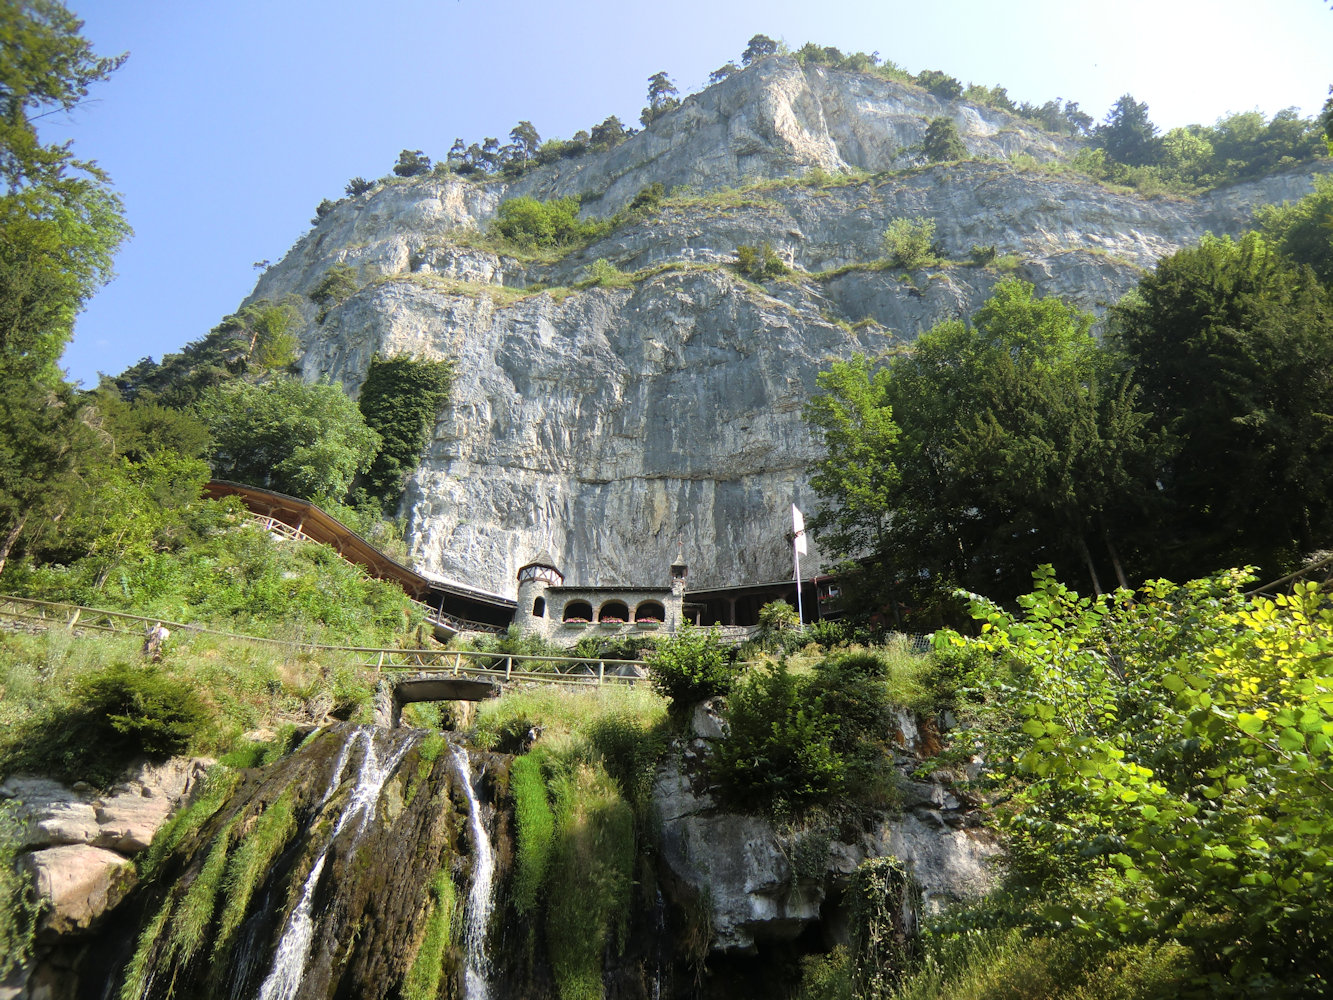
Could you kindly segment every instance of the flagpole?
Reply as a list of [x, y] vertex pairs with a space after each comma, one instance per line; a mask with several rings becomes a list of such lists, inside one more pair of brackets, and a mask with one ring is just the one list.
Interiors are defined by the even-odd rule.
[[799, 552], [794, 548], [795, 571], [797, 587], [798, 611], [798, 619], [801, 626], [804, 626], [802, 591], [799, 558]]
[[802, 586], [799, 559], [800, 554], [806, 551], [805, 528], [804, 517], [793, 502], [792, 506], [793, 528], [793, 550], [795, 566], [795, 576], [797, 585], [798, 619], [800, 626], [804, 626]]

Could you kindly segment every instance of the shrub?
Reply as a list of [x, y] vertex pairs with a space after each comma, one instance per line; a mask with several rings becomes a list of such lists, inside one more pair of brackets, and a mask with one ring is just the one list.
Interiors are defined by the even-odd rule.
[[666, 741], [660, 727], [648, 727], [641, 719], [629, 714], [612, 714], [597, 719], [588, 731], [589, 744], [601, 758], [602, 765], [617, 785], [623, 797], [640, 812], [648, 807], [653, 779], [657, 763], [666, 746]]
[[345, 189], [346, 195], [354, 197], [371, 190], [373, 183], [359, 176], [351, 178], [348, 183]]
[[526, 196], [507, 200], [499, 206], [497, 217], [492, 224], [492, 232], [518, 246], [528, 248], [545, 248], [569, 245], [579, 240], [596, 236], [606, 228], [604, 224], [594, 220], [580, 221], [578, 215], [580, 206], [578, 198], [570, 197], [544, 202]]
[[960, 81], [953, 77], [938, 70], [922, 70], [916, 77], [916, 82], [932, 94], [945, 100], [955, 100], [963, 94], [963, 87]]
[[939, 116], [930, 121], [923, 140], [923, 151], [929, 162], [940, 162], [966, 158], [968, 152], [952, 119], [946, 116]]
[[726, 716], [730, 729], [728, 738], [719, 742], [709, 763], [710, 776], [721, 786], [726, 796], [741, 808], [764, 810], [780, 815], [828, 801], [843, 792], [846, 775], [845, 762], [834, 746], [839, 721], [825, 713], [821, 700], [783, 664], [769, 665], [738, 683], [729, 698]]
[[686, 623], [676, 635], [660, 642], [649, 664], [652, 686], [657, 693], [669, 700], [671, 711], [682, 712], [694, 704], [712, 697], [725, 694], [730, 690], [736, 675], [734, 660], [721, 646], [713, 634], [693, 627]]
[[359, 288], [359, 277], [356, 267], [343, 263], [335, 263], [328, 269], [320, 283], [306, 296], [322, 310], [319, 316], [321, 323], [328, 311], [352, 296]]
[[985, 266], [995, 260], [997, 256], [997, 249], [994, 243], [987, 245], [973, 245], [970, 251], [970, 258], [977, 266]]
[[424, 155], [422, 149], [413, 151], [405, 149], [400, 152], [398, 160], [393, 169], [393, 173], [400, 177], [410, 177], [422, 175], [428, 173], [431, 168], [431, 161], [429, 157]]
[[628, 208], [631, 213], [647, 214], [659, 208], [666, 196], [665, 186], [659, 182], [654, 182], [640, 190], [629, 204]]
[[598, 258], [589, 268], [589, 281], [596, 286], [605, 287], [620, 287], [629, 284], [630, 278], [604, 258]]
[[15, 733], [6, 767], [30, 767], [69, 780], [86, 780], [99, 786], [112, 781], [135, 757], [165, 758], [206, 742], [214, 727], [214, 717], [193, 689], [154, 666], [135, 666], [120, 660], [98, 671], [85, 674], [76, 681], [69, 700], [52, 706], [44, 716], [32, 720], [25, 733]]
[[336, 206], [336, 202], [326, 199], [321, 200], [317, 207], [314, 218], [311, 219], [311, 224], [316, 225], [332, 212]]
[[737, 262], [736, 266], [739, 273], [752, 280], [758, 281], [787, 274], [790, 270], [770, 244], [766, 242], [761, 246], [741, 245], [737, 247], [736, 254]]
[[789, 640], [799, 640], [801, 636], [801, 624], [797, 610], [784, 600], [779, 599], [764, 605], [759, 611], [757, 639], [761, 648], [767, 649], [784, 648]]
[[891, 220], [883, 234], [882, 241], [886, 256], [894, 265], [906, 268], [914, 268], [929, 265], [936, 261], [933, 246], [936, 225], [934, 218], [914, 219], [898, 217]]
[[22, 826], [18, 818], [18, 808], [13, 802], [0, 803], [0, 980], [30, 957], [38, 909], [29, 878], [18, 871], [15, 866], [16, 857], [22, 844]]
[[367, 491], [386, 511], [395, 508], [401, 498], [404, 484], [426, 448], [437, 419], [448, 400], [453, 380], [453, 364], [449, 361], [418, 359], [407, 356], [383, 358], [377, 356], [372, 359], [357, 405], [368, 427], [381, 436], [381, 446], [364, 475]]

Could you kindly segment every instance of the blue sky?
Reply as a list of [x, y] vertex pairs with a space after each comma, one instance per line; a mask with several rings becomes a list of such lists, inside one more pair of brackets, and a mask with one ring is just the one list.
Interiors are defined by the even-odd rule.
[[1294, 104], [1306, 115], [1317, 113], [1333, 80], [1333, 12], [1324, 0], [1215, 1], [1141, 0], [1091, 4], [1071, 0], [818, 2], [683, 0], [670, 4], [628, 4], [597, 0], [553, 4], [518, 0], [381, 0], [380, 4], [294, 0], [68, 0], [99, 54], [131, 53], [127, 63], [66, 121], [52, 122], [48, 136], [73, 139], [77, 155], [97, 160], [111, 175], [136, 234], [117, 257], [118, 277], [88, 304], [62, 362], [70, 376], [88, 386], [148, 355], [157, 357], [203, 335], [248, 294], [256, 278], [253, 261], [278, 260], [306, 229], [321, 198], [339, 198], [349, 177], [386, 175], [404, 146], [442, 159], [457, 135], [469, 142], [506, 134], [521, 119], [531, 120], [544, 138], [567, 137], [613, 113], [636, 125], [650, 74], [665, 69], [684, 93], [702, 88], [710, 71], [737, 57], [757, 31], [798, 46], [807, 41], [881, 54], [909, 70], [940, 69], [968, 82], [1005, 85], [1015, 101], [1075, 100], [1099, 121], [1122, 92], [1148, 103], [1153, 120], [1163, 129], [1257, 108], [1268, 114]]

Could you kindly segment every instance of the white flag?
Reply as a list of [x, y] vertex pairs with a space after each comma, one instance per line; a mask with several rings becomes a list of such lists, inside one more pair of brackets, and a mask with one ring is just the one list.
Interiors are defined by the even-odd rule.
[[793, 503], [792, 508], [795, 553], [802, 555], [808, 554], [805, 533], [805, 528], [803, 516], [800, 510]]

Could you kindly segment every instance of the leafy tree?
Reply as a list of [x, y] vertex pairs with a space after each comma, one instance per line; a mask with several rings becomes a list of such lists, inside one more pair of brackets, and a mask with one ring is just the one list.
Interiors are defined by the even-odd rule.
[[[1172, 940], [1189, 947], [1207, 980], [1196, 985], [1213, 996], [1316, 996], [1326, 993], [1333, 913], [1330, 909], [1333, 792], [1325, 778], [1333, 761], [1333, 682], [1326, 667], [1333, 652], [1333, 613], [1314, 585], [1299, 585], [1291, 595], [1248, 600], [1237, 594], [1238, 573], [1176, 587], [1164, 580], [1090, 601], [1058, 584], [1046, 568], [1016, 615], [979, 601], [972, 612], [986, 627], [976, 646], [1000, 655], [1003, 669], [984, 683], [1005, 688], [1006, 714], [993, 714], [986, 757], [1014, 775], [1004, 813], [1011, 840], [1011, 884], [1033, 926], [1113, 943]], [[956, 635], [936, 641], [964, 644]]]
[[1105, 548], [1116, 577], [1124, 576], [1119, 540], [1145, 517], [1159, 444], [1128, 380], [1116, 374], [1090, 333], [1091, 318], [1056, 299], [1036, 299], [1031, 284], [1002, 282], [969, 324], [950, 320], [923, 334], [910, 352], [874, 369], [861, 357], [820, 374], [820, 390], [806, 409], [807, 420], [823, 434], [828, 456], [818, 464], [811, 483], [827, 504], [812, 524], [820, 540], [835, 555], [863, 557], [884, 587], [905, 569], [920, 576], [921, 597], [937, 601], [956, 585], [1002, 597], [1018, 593], [1033, 565], [1053, 560], [1069, 571], [1085, 570], [1101, 589], [1090, 540]]
[[367, 491], [386, 508], [394, 507], [401, 496], [405, 479], [418, 464], [440, 411], [446, 403], [453, 378], [453, 365], [446, 361], [429, 361], [406, 357], [383, 359], [376, 357], [372, 361], [357, 404], [368, 427], [381, 436], [381, 446], [364, 477]]
[[737, 67], [734, 62], [729, 62], [710, 73], [708, 80], [709, 85], [715, 84], [740, 71], [740, 67]]
[[896, 266], [911, 268], [927, 266], [936, 262], [934, 247], [935, 219], [914, 219], [899, 217], [891, 220], [882, 237], [886, 258]]
[[640, 121], [646, 127], [662, 115], [679, 106], [678, 90], [664, 70], [649, 77], [647, 95], [648, 105], [641, 114]]
[[1256, 213], [1255, 220], [1264, 236], [1292, 263], [1308, 265], [1325, 286], [1333, 289], [1333, 176], [1323, 174], [1314, 177], [1314, 192], [1297, 202], [1263, 206]]
[[676, 634], [659, 642], [649, 663], [650, 679], [654, 690], [669, 701], [671, 710], [677, 713], [687, 712], [694, 704], [728, 692], [737, 675], [733, 658], [709, 631], [696, 628], [686, 622]]
[[431, 169], [431, 160], [419, 149], [414, 151], [405, 149], [400, 152], [398, 160], [393, 169], [393, 173], [400, 177], [412, 177], [427, 174]]
[[311, 221], [311, 225], [317, 225], [335, 209], [337, 203], [326, 198], [321, 200]]
[[960, 81], [938, 70], [922, 70], [916, 77], [916, 83], [932, 94], [945, 100], [953, 100], [963, 96], [963, 87]]
[[373, 183], [360, 176], [351, 178], [346, 186], [345, 193], [347, 196], [354, 197], [364, 193], [372, 189]]
[[623, 142], [628, 136], [626, 131], [618, 116], [612, 115], [592, 129], [588, 141], [591, 148], [600, 151], [611, 149]]
[[1157, 129], [1148, 116], [1148, 104], [1138, 102], [1129, 94], [1124, 94], [1113, 105], [1104, 123], [1096, 129], [1095, 134], [1109, 157], [1116, 162], [1133, 166], [1149, 165], [1157, 162], [1160, 156], [1160, 143], [1157, 137]]
[[313, 500], [325, 496], [339, 498], [346, 494], [354, 476], [368, 468], [380, 445], [379, 435], [367, 427], [360, 411], [339, 386], [323, 382], [309, 384], [287, 377], [279, 377], [260, 385], [237, 380], [207, 389], [197, 407], [213, 438], [210, 461], [216, 476]]
[[747, 67], [753, 63], [776, 53], [778, 48], [778, 43], [767, 36], [761, 34], [757, 34], [751, 38], [742, 54], [742, 65]]
[[1329, 96], [1322, 108], [1319, 120], [1325, 142], [1331, 155], [1333, 155], [1333, 86], [1331, 86]]
[[[541, 137], [530, 121], [520, 121], [509, 134], [510, 139], [519, 159], [524, 165], [535, 156], [541, 144]], [[457, 145], [462, 141], [458, 140]]]
[[1327, 414], [1333, 386], [1333, 312], [1327, 295], [1308, 270], [1290, 267], [1263, 237], [1252, 233], [1241, 239], [1205, 237], [1198, 246], [1165, 259], [1114, 312], [1116, 338], [1159, 424], [1178, 442], [1162, 482], [1174, 515], [1163, 527], [1163, 552], [1172, 556], [1172, 567], [1188, 572], [1217, 565], [1256, 563], [1273, 573], [1327, 542], [1333, 529], [1333, 423]]
[[923, 151], [929, 161], [938, 162], [967, 158], [967, 150], [960, 137], [955, 124], [952, 119], [946, 116], [939, 116], [930, 121], [923, 140]]

